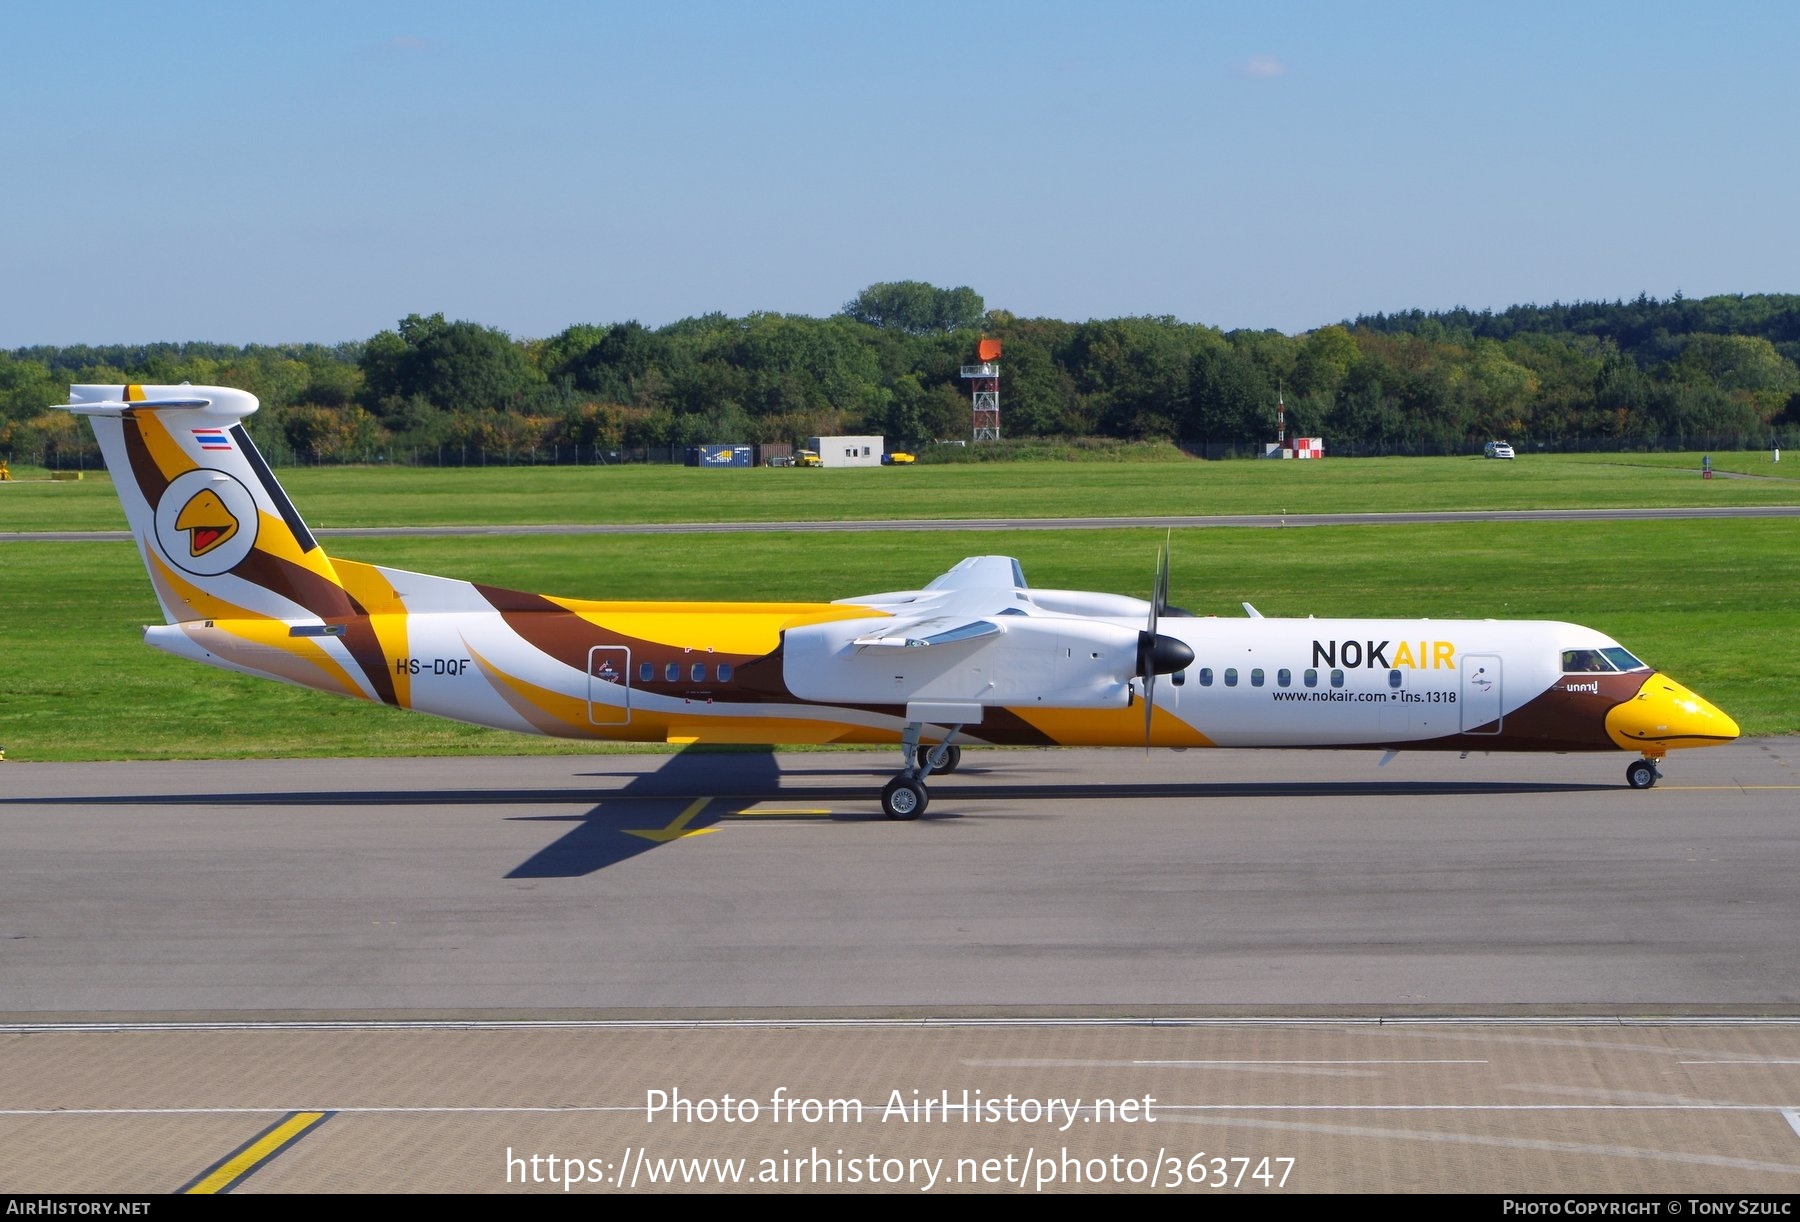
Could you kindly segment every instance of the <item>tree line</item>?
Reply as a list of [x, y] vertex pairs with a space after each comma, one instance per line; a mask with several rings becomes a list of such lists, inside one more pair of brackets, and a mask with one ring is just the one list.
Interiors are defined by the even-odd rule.
[[1221, 329], [1159, 316], [1073, 322], [988, 310], [977, 292], [910, 281], [870, 285], [830, 317], [704, 314], [652, 329], [635, 322], [574, 325], [547, 339], [518, 339], [476, 322], [413, 314], [361, 343], [230, 346], [203, 342], [22, 348], [0, 353], [0, 455], [49, 463], [94, 458], [87, 432], [67, 413], [48, 411], [72, 382], [225, 384], [255, 392], [264, 405], [249, 427], [274, 461], [442, 461], [445, 452], [513, 457], [566, 446], [591, 453], [716, 442], [794, 441], [829, 433], [882, 434], [898, 445], [969, 437], [969, 385], [959, 377], [983, 336], [1002, 340], [1001, 425], [1006, 437], [1107, 437], [1251, 452], [1274, 438], [1276, 400], [1284, 402], [1289, 435], [1325, 436], [1328, 452], [1458, 452], [1492, 436], [1550, 445], [1582, 440], [1648, 446], [1722, 437], [1760, 446], [1800, 426], [1800, 295], [1765, 295], [1516, 306], [1503, 312], [1450, 311], [1368, 315], [1301, 334]]

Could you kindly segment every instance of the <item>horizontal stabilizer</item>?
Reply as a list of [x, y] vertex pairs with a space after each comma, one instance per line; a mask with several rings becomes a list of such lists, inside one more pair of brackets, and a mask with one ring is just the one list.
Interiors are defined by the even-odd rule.
[[168, 398], [136, 401], [110, 400], [72, 403], [65, 405], [67, 409], [79, 414], [113, 413], [129, 409], [157, 409], [204, 408], [212, 406], [212, 399], [190, 397], [186, 398]]

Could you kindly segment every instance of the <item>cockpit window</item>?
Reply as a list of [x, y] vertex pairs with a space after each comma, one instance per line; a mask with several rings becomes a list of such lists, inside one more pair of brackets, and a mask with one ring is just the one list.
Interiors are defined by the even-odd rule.
[[1631, 671], [1650, 668], [1647, 665], [1623, 648], [1614, 646], [1606, 648], [1601, 651], [1620, 671]]
[[1577, 649], [1562, 651], [1562, 669], [1565, 674], [1609, 673], [1618, 669], [1606, 655], [1607, 651], [1596, 649]]

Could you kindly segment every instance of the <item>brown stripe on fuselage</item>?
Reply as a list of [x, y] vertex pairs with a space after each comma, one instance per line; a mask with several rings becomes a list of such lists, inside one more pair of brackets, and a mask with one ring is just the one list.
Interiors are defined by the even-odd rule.
[[541, 595], [475, 583], [471, 583], [474, 589], [499, 612], [546, 612], [565, 615], [573, 614]]
[[[1541, 745], [1534, 748], [1541, 750], [1554, 743], [1561, 750], [1619, 749], [1606, 730], [1606, 715], [1618, 705], [1635, 698], [1652, 671], [1624, 673], [1584, 674], [1564, 675], [1548, 689], [1503, 718], [1502, 729], [1504, 737], [1529, 740]], [[1591, 684], [1597, 691], [1582, 690]]]
[[344, 624], [345, 632], [342, 639], [346, 649], [370, 683], [382, 703], [393, 706], [399, 703], [386, 652], [379, 640], [371, 620], [358, 606], [354, 613], [346, 618], [332, 620]]
[[[1606, 716], [1612, 709], [1636, 696], [1653, 671], [1640, 671], [1625, 673], [1563, 675], [1551, 687], [1502, 717], [1500, 733], [1462, 732], [1428, 739], [1387, 742], [1315, 744], [1326, 749], [1373, 748], [1488, 751], [1561, 752], [1616, 751], [1620, 749], [1606, 731]], [[1586, 684], [1595, 684], [1597, 692], [1580, 690]]]
[[[794, 699], [784, 686], [772, 692], [762, 680], [764, 656], [731, 652], [690, 650], [605, 629], [541, 596], [477, 584], [476, 589], [497, 609], [506, 625], [533, 648], [572, 669], [586, 674], [591, 650], [596, 647], [623, 647], [630, 650], [634, 669], [646, 661], [653, 666], [653, 678], [646, 682], [633, 673], [627, 684], [634, 691], [679, 698], [707, 700], [724, 704], [760, 704], [773, 701], [790, 702]], [[732, 665], [734, 673], [730, 683], [693, 682], [689, 667], [702, 663], [715, 677], [720, 664]], [[671, 683], [664, 676], [669, 662], [680, 666], [678, 678]], [[745, 668], [752, 668], [747, 684]], [[773, 672], [779, 676], [778, 662]]]
[[362, 610], [337, 583], [293, 562], [275, 556], [258, 548], [254, 548], [232, 570], [233, 575], [267, 589], [305, 608], [310, 613], [324, 620], [341, 620], [361, 614]]
[[283, 596], [325, 622], [344, 625], [343, 644], [382, 703], [392, 705], [398, 703], [387, 656], [363, 607], [337, 583], [301, 565], [255, 548], [231, 572], [236, 576]]
[[154, 510], [170, 482], [152, 456], [140, 432], [140, 423], [135, 411], [124, 411], [120, 417], [124, 441], [133, 479], [147, 504]]

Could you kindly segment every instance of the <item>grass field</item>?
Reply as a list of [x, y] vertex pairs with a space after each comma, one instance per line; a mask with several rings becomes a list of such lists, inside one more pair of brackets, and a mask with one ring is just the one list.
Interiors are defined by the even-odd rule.
[[[1748, 735], [1800, 733], [1800, 653], [1794, 649], [1800, 602], [1800, 531], [1791, 520], [1743, 520], [1306, 528], [1289, 530], [1195, 529], [1174, 532], [1173, 601], [1199, 614], [1239, 615], [1246, 599], [1266, 615], [1542, 618], [1577, 621], [1607, 632], [1736, 716]], [[468, 728], [205, 668], [142, 647], [137, 627], [160, 619], [135, 549], [131, 544], [0, 543], [0, 742], [11, 761], [591, 751], [595, 749]], [[332, 550], [353, 558], [574, 597], [828, 599], [922, 584], [966, 554], [1016, 554], [1035, 585], [1148, 594], [1160, 531], [1123, 529], [1073, 532], [707, 535], [670, 537], [383, 538], [341, 543]], [[712, 517], [740, 517], [737, 502], [714, 500]], [[819, 473], [774, 471], [770, 477], [806, 479]], [[869, 472], [902, 481], [916, 472]], [[1387, 468], [1409, 483], [1406, 465]], [[299, 498], [303, 512], [322, 498]]]
[[[661, 466], [431, 469], [413, 468], [289, 468], [278, 474], [314, 528], [348, 526], [755, 521], [1248, 514], [1637, 506], [1672, 507], [1800, 503], [1800, 454], [1777, 466], [1763, 453], [1712, 454], [1714, 469], [1757, 477], [1700, 479], [1700, 455], [1546, 455], [1499, 463], [1478, 458], [1366, 459], [1312, 462], [1029, 463], [905, 468], [704, 470]], [[80, 482], [23, 479], [0, 485], [0, 531], [124, 529], [123, 516], [106, 475], [92, 472]]]

